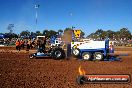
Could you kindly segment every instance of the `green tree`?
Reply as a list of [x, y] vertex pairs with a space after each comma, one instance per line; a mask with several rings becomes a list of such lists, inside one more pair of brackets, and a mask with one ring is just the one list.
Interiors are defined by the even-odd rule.
[[59, 29], [57, 33], [58, 35], [62, 35], [63, 31], [64, 30]]
[[114, 39], [116, 35], [116, 32], [109, 30], [105, 31], [107, 32], [107, 37], [111, 38], [109, 39]]
[[57, 32], [53, 30], [50, 30], [49, 33], [50, 33], [49, 37], [53, 36], [57, 36]]
[[106, 37], [106, 36], [111, 39], [114, 40], [119, 40], [117, 41], [123, 40], [121, 41], [126, 41], [130, 39], [132, 39], [132, 36], [130, 31], [126, 28], [124, 28], [120, 29], [120, 30], [115, 32], [115, 31], [110, 30], [104, 31], [102, 29], [98, 29], [96, 32], [92, 33], [86, 37], [88, 38], [99, 39], [97, 38], [101, 39], [105, 39]]
[[47, 29], [43, 31], [43, 35], [45, 36], [49, 36], [49, 31]]
[[126, 40], [131, 39], [131, 33], [127, 28], [123, 28], [121, 29], [120, 30], [120, 39]]
[[101, 35], [100, 33], [100, 37], [103, 41], [107, 36], [107, 32], [105, 31], [103, 31]]
[[119, 41], [121, 38], [120, 31], [116, 31], [114, 37], [115, 40]]
[[31, 38], [36, 38], [37, 34], [33, 32], [31, 32], [30, 37]]
[[101, 29], [99, 29], [95, 32], [95, 36], [96, 34], [97, 39], [101, 39], [102, 33], [105, 32]]
[[90, 38], [103, 40], [107, 37], [111, 38], [109, 39], [113, 38], [113, 34], [116, 33], [110, 30], [106, 31], [105, 31], [101, 29], [97, 29], [99, 30], [96, 30], [96, 32], [92, 33], [86, 37]]
[[81, 30], [81, 36], [79, 37], [84, 38], [85, 33]]
[[74, 29], [70, 28], [65, 28], [64, 31], [64, 33], [68, 31], [72, 31]]
[[43, 33], [44, 36], [49, 37], [53, 36], [57, 36], [58, 33], [56, 31], [52, 30], [44, 30]]
[[30, 33], [27, 29], [26, 31], [22, 31], [20, 34], [20, 37], [22, 37], [26, 38], [30, 36]]
[[14, 33], [5, 33], [8, 38], [10, 39], [14, 38], [18, 38], [18, 35]]
[[40, 31], [36, 31], [36, 36], [42, 36], [42, 33]]
[[91, 33], [91, 34], [87, 36], [87, 38], [98, 39], [98, 35], [94, 33]]

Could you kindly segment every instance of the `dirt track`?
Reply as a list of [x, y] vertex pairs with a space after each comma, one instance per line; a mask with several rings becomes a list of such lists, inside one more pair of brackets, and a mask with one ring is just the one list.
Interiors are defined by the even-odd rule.
[[[0, 53], [0, 88], [34, 88], [32, 87], [39, 88], [132, 88], [132, 83], [126, 84], [95, 84], [77, 85], [76, 80], [76, 78], [79, 74], [78, 70], [79, 66], [83, 66], [82, 67], [86, 72], [88, 74], [128, 74], [132, 75], [132, 48], [125, 49], [119, 48], [121, 49], [115, 49], [117, 50], [116, 53], [129, 53], [129, 56], [122, 57], [122, 62], [102, 62], [104, 61], [97, 62], [89, 61], [69, 60], [62, 60], [42, 59], [32, 59], [32, 60], [28, 58], [28, 53], [18, 52], [9, 52], [11, 49], [11, 47], [9, 51], [7, 47], [6, 50], [6, 51]], [[8, 53], [4, 53], [7, 51], [8, 51]]]

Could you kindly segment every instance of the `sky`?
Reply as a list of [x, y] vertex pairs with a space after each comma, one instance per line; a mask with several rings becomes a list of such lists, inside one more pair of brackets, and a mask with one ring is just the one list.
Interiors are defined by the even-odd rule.
[[[77, 29], [81, 29], [85, 34], [85, 35], [89, 35], [90, 33], [94, 32], [98, 29], [109, 30], [117, 31], [124, 27], [129, 29], [132, 33], [132, 0], [0, 0], [0, 32], [5, 33], [10, 31], [7, 28], [9, 24], [14, 24], [13, 32], [15, 33], [19, 33], [24, 30], [28, 30], [34, 32], [38, 31], [38, 30], [42, 32], [45, 29], [54, 30], [56, 31], [60, 29], [63, 29], [74, 26], [76, 30]], [[36, 14], [36, 10], [33, 6], [37, 3], [41, 6], [37, 9], [38, 16], [37, 25], [36, 22], [35, 16]]]

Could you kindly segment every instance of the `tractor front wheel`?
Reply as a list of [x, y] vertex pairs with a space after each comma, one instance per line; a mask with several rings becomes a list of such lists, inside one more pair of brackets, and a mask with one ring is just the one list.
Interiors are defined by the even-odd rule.
[[34, 59], [36, 57], [32, 54], [30, 54], [29, 57], [30, 59]]

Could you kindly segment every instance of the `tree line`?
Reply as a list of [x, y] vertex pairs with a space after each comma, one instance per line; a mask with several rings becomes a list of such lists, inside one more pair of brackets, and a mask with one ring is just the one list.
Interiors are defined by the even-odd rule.
[[[74, 29], [72, 28], [65, 28], [64, 30], [60, 29], [56, 31], [54, 30], [50, 30], [46, 29], [42, 31], [44, 32], [39, 31], [33, 32], [31, 32], [28, 30], [21, 31], [19, 34], [12, 33], [14, 32], [5, 33], [5, 35], [9, 36], [7, 37], [11, 39], [12, 38], [21, 38], [25, 39], [26, 38], [30, 38], [31, 39], [36, 37], [37, 36], [45, 36], [50, 38], [52, 36], [60, 36], [64, 34], [65, 32], [70, 30], [71, 31]], [[85, 34], [82, 30], [81, 37], [84, 37]], [[4, 34], [2, 33], [0, 33], [0, 34]], [[8, 28], [9, 28], [9, 27], [8, 26]], [[10, 27], [10, 29], [11, 29], [11, 28]]]
[[[72, 30], [76, 27], [69, 28], [66, 28], [62, 30], [63, 29], [56, 30], [58, 31], [52, 30], [47, 30], [49, 29], [43, 30], [43, 32], [38, 31], [34, 32], [29, 32], [31, 31], [27, 30], [22, 31], [18, 34], [13, 33], [13, 30], [14, 24], [9, 24], [7, 28], [7, 30], [11, 31], [9, 33], [5, 33], [8, 37], [8, 38], [12, 39], [10, 38], [35, 38], [37, 36], [43, 36], [41, 35], [49, 37], [53, 36], [57, 36], [62, 35], [67, 31]], [[91, 38], [97, 40], [97, 39], [99, 40], [103, 40], [108, 37], [109, 39], [114, 40], [120, 41], [120, 40], [124, 41], [127, 40], [131, 40], [132, 38], [131, 32], [127, 29], [129, 28], [122, 28], [118, 31], [106, 30], [106, 31], [102, 29], [99, 29], [97, 30], [93, 33], [89, 34], [86, 38]], [[81, 30], [81, 38], [84, 38], [85, 33]]]
[[43, 32], [38, 31], [34, 32], [31, 32], [27, 30], [21, 32], [19, 36], [22, 38], [35, 38], [37, 36], [43, 36], [50, 37], [54, 35], [54, 36], [61, 35], [62, 35], [63, 31], [64, 30], [59, 29], [58, 31], [50, 30], [46, 30], [48, 29], [44, 30]]
[[[48, 29], [44, 30], [43, 30], [42, 34], [40, 31], [32, 32], [27, 31], [29, 30], [23, 31], [20, 33], [20, 37], [27, 37], [32, 38], [38, 36], [43, 36], [41, 35], [48, 37], [55, 36], [59, 36], [63, 35], [66, 31], [71, 31], [74, 29], [72, 28], [65, 28], [64, 30], [60, 29], [58, 31], [52, 30], [46, 30]], [[82, 31], [81, 33], [81, 37], [84, 37], [85, 33]]]
[[114, 40], [120, 41], [121, 40], [122, 41], [131, 40], [132, 38], [131, 32], [127, 29], [129, 28], [122, 28], [118, 31], [114, 31], [110, 30], [105, 31], [101, 29], [96, 30], [94, 33], [92, 33], [86, 37], [89, 38], [96, 39], [103, 40], [108, 37], [109, 39]]

